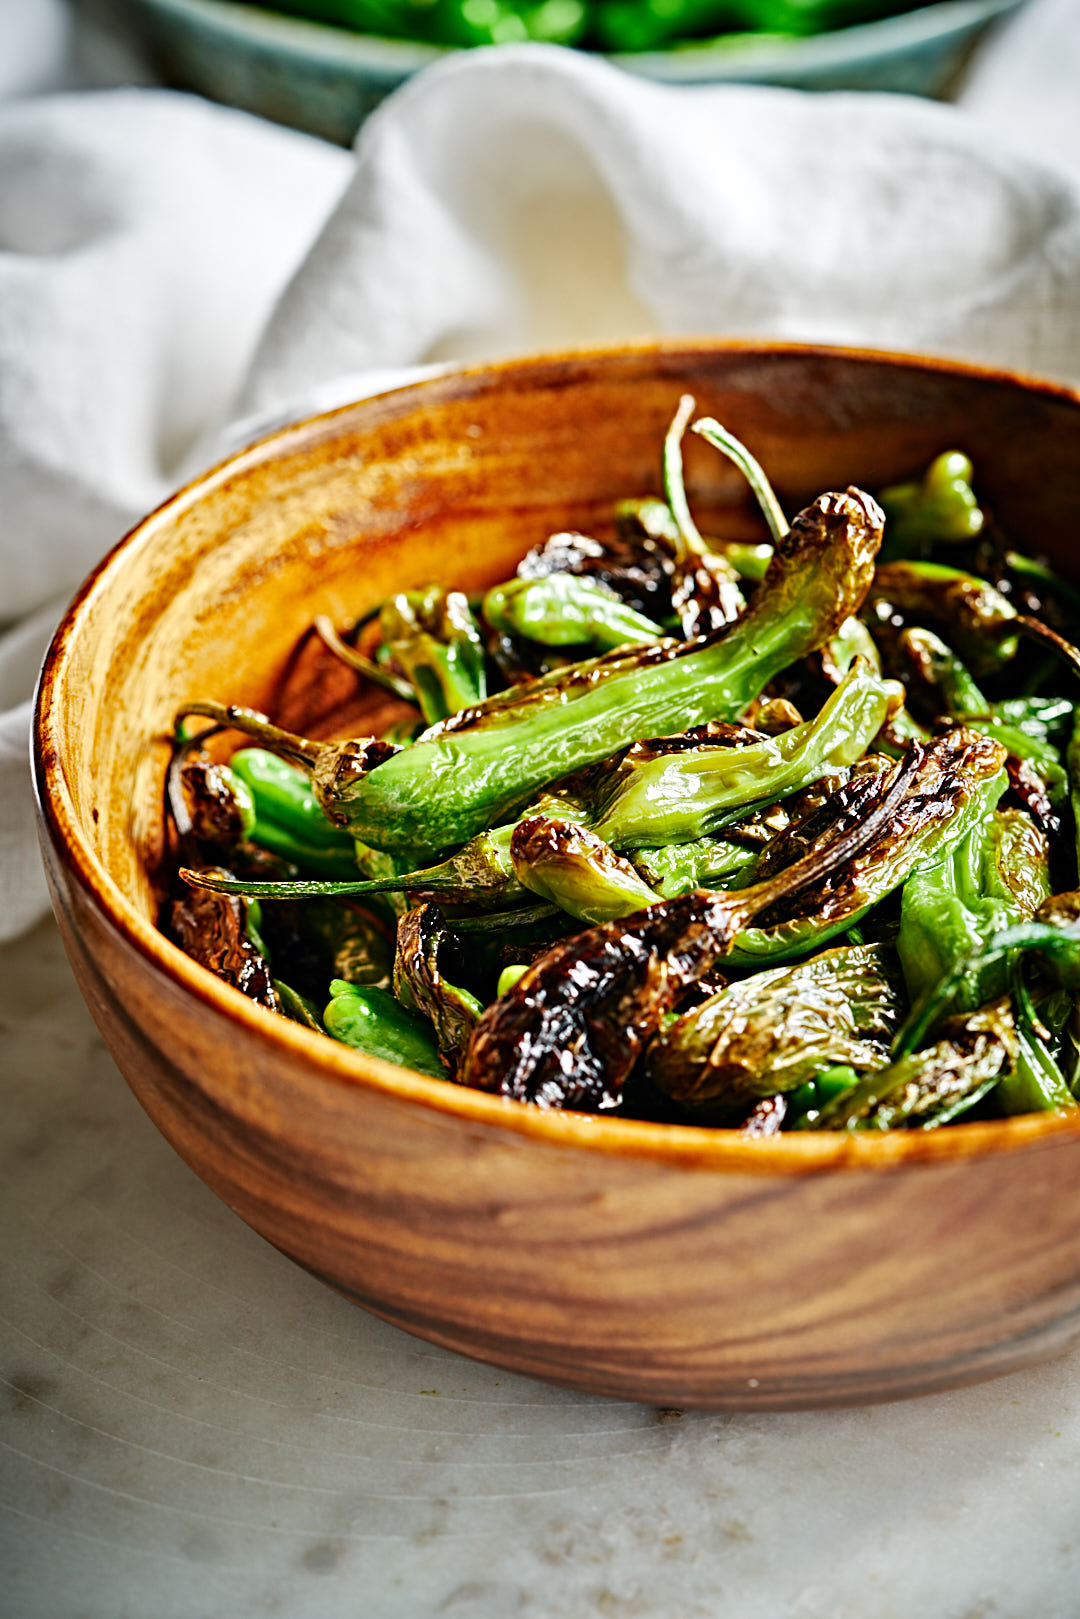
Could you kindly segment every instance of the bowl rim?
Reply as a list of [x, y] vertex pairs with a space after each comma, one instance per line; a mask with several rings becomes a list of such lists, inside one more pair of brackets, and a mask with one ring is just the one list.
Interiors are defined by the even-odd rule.
[[[1026, 0], [919, 0], [908, 9], [810, 35], [778, 34], [762, 31], [733, 32], [700, 39], [685, 39], [639, 51], [581, 51], [587, 57], [611, 63], [638, 76], [668, 84], [756, 82], [761, 74], [809, 74], [862, 66], [933, 43], [973, 33], [1018, 9]], [[273, 0], [239, 4], [237, 0], [133, 0], [142, 12], [198, 24], [236, 42], [299, 58], [309, 66], [370, 72], [393, 81], [467, 50], [515, 49], [540, 43], [521, 41], [516, 45], [471, 47], [361, 32], [317, 17], [273, 9]], [[540, 48], [580, 50], [577, 46], [558, 47], [541, 43]]]
[[742, 1137], [736, 1129], [652, 1122], [605, 1115], [548, 1110], [417, 1073], [362, 1054], [263, 1008], [187, 956], [129, 901], [83, 838], [66, 781], [54, 718], [63, 707], [65, 665], [88, 608], [134, 551], [151, 544], [163, 523], [236, 475], [323, 437], [358, 409], [388, 401], [394, 407], [423, 406], [424, 396], [465, 384], [494, 387], [561, 364], [595, 364], [673, 355], [831, 358], [992, 381], [1080, 407], [1080, 390], [1008, 369], [945, 358], [850, 346], [707, 337], [681, 337], [539, 352], [487, 363], [446, 368], [436, 375], [356, 400], [280, 427], [198, 474], [132, 527], [98, 563], [74, 596], [53, 637], [40, 673], [33, 705], [31, 764], [40, 835], [46, 839], [106, 924], [152, 968], [259, 1044], [283, 1046], [298, 1063], [289, 1073], [302, 1091], [331, 1082], [343, 1090], [372, 1090], [475, 1125], [499, 1128], [539, 1143], [704, 1170], [788, 1176], [841, 1169], [889, 1169], [989, 1155], [1080, 1137], [1080, 1112], [1030, 1114], [927, 1131], [794, 1133], [759, 1139]]

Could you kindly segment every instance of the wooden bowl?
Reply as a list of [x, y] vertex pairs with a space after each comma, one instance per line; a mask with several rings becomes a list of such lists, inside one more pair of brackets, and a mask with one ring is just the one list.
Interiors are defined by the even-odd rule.
[[[890, 1136], [800, 1135], [757, 1142], [723, 1131], [544, 1112], [387, 1066], [267, 1013], [189, 960], [156, 930], [150, 876], [160, 848], [165, 737], [179, 703], [204, 696], [271, 706], [293, 647], [319, 610], [345, 622], [393, 589], [435, 579], [474, 588], [509, 574], [523, 550], [558, 528], [602, 529], [617, 498], [657, 491], [660, 440], [680, 393], [690, 391], [757, 451], [789, 506], [853, 481], [873, 488], [920, 470], [943, 447], [961, 447], [975, 459], [980, 489], [1017, 542], [1073, 565], [1080, 458], [1080, 395], [1030, 381], [951, 364], [788, 346], [688, 342], [528, 360], [450, 374], [295, 426], [245, 451], [174, 497], [124, 539], [84, 586], [57, 633], [40, 682], [34, 743], [42, 835], [56, 913], [77, 979], [112, 1053], [142, 1105], [187, 1162], [251, 1226], [311, 1271], [396, 1325], [484, 1360], [582, 1389], [674, 1406], [792, 1408], [909, 1396], [999, 1374], [1056, 1352], [1080, 1333], [1080, 1116], [1041, 1115]], [[694, 499], [715, 530], [746, 533], [754, 526], [742, 481], [720, 457], [696, 442], [690, 469]]]

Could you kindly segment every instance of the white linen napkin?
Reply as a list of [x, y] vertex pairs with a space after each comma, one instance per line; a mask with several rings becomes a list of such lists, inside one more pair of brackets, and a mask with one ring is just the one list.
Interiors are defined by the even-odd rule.
[[977, 52], [958, 99], [965, 111], [987, 124], [1019, 150], [1067, 169], [1080, 180], [1080, 4], [1075, 0], [1030, 0], [1022, 9], [994, 29]]
[[955, 109], [892, 96], [817, 96], [747, 87], [672, 89], [649, 85], [581, 55], [541, 46], [457, 55], [404, 87], [362, 129], [354, 157], [247, 117], [167, 92], [133, 91], [11, 102], [0, 117], [0, 622], [29, 619], [0, 644], [0, 938], [24, 928], [44, 906], [32, 842], [25, 755], [30, 673], [55, 615], [99, 553], [186, 475], [266, 425], [395, 383], [411, 367], [646, 334], [717, 333], [845, 342], [959, 355], [1080, 382], [1080, 187], [1064, 171], [1030, 161]]

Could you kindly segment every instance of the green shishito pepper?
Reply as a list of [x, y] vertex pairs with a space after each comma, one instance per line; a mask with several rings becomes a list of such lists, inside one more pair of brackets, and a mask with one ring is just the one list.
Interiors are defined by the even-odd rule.
[[323, 1014], [323, 1022], [328, 1033], [340, 1041], [371, 1056], [436, 1077], [445, 1077], [445, 1070], [429, 1026], [402, 1007], [392, 994], [379, 988], [355, 986], [342, 980], [333, 980], [330, 987], [331, 998]]
[[[1023, 812], [997, 812], [972, 830], [939, 865], [914, 874], [905, 886], [898, 946], [911, 1001], [918, 1004], [953, 973], [959, 963], [978, 956], [992, 940], [1005, 935], [1008, 929], [1029, 922], [1050, 896], [1049, 861], [1045, 840]], [[994, 1102], [1007, 1114], [1049, 1110], [1071, 1106], [1071, 1093], [1053, 1057], [1022, 1015], [1016, 1023], [1017, 1052], [1008, 1073], [1002, 1076], [994, 1091]], [[1012, 962], [1006, 954], [986, 960], [957, 982], [950, 1003], [962, 1011], [970, 1011], [1007, 992]]]
[[924, 683], [936, 690], [946, 713], [999, 740], [1011, 754], [1033, 766], [1042, 777], [1052, 803], [1057, 803], [1065, 796], [1066, 776], [1059, 751], [1047, 739], [1052, 728], [1056, 736], [1069, 722], [1074, 706], [1061, 699], [1021, 698], [992, 703], [987, 700], [964, 663], [934, 632], [914, 627], [904, 632], [899, 643]]
[[869, 496], [851, 492], [824, 496], [797, 519], [748, 612], [716, 640], [703, 645], [665, 644], [575, 667], [475, 708], [467, 728], [440, 727], [358, 779], [339, 770], [340, 749], [322, 749], [312, 770], [315, 792], [331, 817], [375, 848], [438, 847], [461, 843], [499, 819], [543, 785], [643, 737], [684, 730], [710, 720], [733, 720], [779, 670], [821, 643], [850, 615], [868, 587], [881, 530], [881, 512]]
[[412, 746], [387, 757], [381, 748], [373, 765], [370, 740], [317, 745], [279, 731], [246, 711], [210, 703], [190, 704], [187, 710], [244, 730], [310, 768], [315, 795], [331, 820], [365, 844], [386, 850], [437, 849], [460, 844], [524, 806], [539, 788], [642, 738], [679, 732], [713, 720], [734, 720], [775, 674], [828, 639], [859, 606], [869, 586], [884, 519], [870, 495], [851, 490], [823, 495], [800, 515], [777, 547], [755, 601], [742, 618], [705, 643], [664, 643], [576, 665], [491, 699], [426, 732]]
[[879, 564], [866, 599], [865, 613], [872, 625], [875, 612], [898, 613], [915, 624], [926, 624], [941, 632], [948, 644], [956, 649], [976, 678], [999, 671], [1014, 657], [1017, 647], [1016, 631], [1030, 626], [1003, 595], [983, 579], [954, 568], [932, 562], [900, 561]]
[[464, 594], [435, 586], [396, 594], [383, 604], [379, 619], [383, 645], [407, 675], [417, 694], [425, 720], [430, 725], [483, 700], [487, 694], [486, 671], [479, 631]]
[[851, 765], [860, 758], [890, 715], [903, 702], [903, 688], [895, 682], [883, 681], [859, 658], [814, 719], [744, 747], [701, 747], [651, 756], [648, 742], [632, 749], [607, 786], [593, 825], [599, 835], [618, 849], [692, 842], [720, 828], [736, 808], [784, 799], [824, 775]]
[[678, 897], [699, 887], [715, 888], [724, 887], [755, 859], [756, 851], [751, 847], [717, 838], [702, 838], [689, 843], [639, 848], [632, 853], [631, 861], [638, 874], [658, 896], [665, 899]]
[[346, 843], [341, 831], [330, 822], [320, 808], [302, 771], [264, 749], [244, 748], [237, 751], [230, 760], [230, 767], [248, 789], [253, 800], [257, 818], [273, 821], [305, 843], [328, 848], [337, 848]]
[[[905, 883], [897, 947], [909, 995], [913, 1003], [946, 975], [957, 961], [976, 953], [992, 936], [1017, 923], [1029, 920], [1050, 892], [1048, 854], [1045, 840], [1025, 813], [1008, 811], [988, 814], [936, 864], [917, 869]], [[954, 1003], [959, 1011], [970, 1011], [1007, 992], [1006, 963], [994, 962], [961, 986]]]
[[230, 760], [230, 769], [254, 808], [247, 834], [252, 841], [296, 865], [301, 871], [328, 880], [348, 880], [357, 870], [352, 840], [331, 824], [317, 803], [305, 774], [264, 749], [240, 749]]
[[597, 42], [602, 49], [617, 52], [633, 52], [653, 50], [672, 40], [725, 31], [736, 21], [736, 11], [728, 0], [602, 0], [594, 7], [594, 31]]
[[[1017, 963], [1020, 955], [1035, 951], [1043, 957], [1045, 970], [1073, 994], [1080, 983], [1080, 908], [1076, 903], [1080, 895], [1061, 895], [1044, 902], [1034, 919], [1016, 924], [990, 936], [970, 954], [958, 956], [944, 974], [929, 984], [915, 1002], [893, 1045], [893, 1058], [897, 1061], [917, 1053], [945, 1013], [970, 983], [984, 979], [987, 972], [1003, 962]], [[1031, 1026], [1027, 1012], [1016, 1020], [1015, 1039], [1018, 1049], [1010, 1069], [997, 1083], [994, 1099], [1005, 1114], [1074, 1109], [1077, 1104], [1051, 1051]], [[1022, 984], [1014, 964], [1014, 983]], [[1017, 995], [1016, 1000], [1022, 1008], [1026, 996]]]
[[887, 518], [885, 551], [890, 559], [924, 555], [928, 548], [938, 543], [958, 543], [972, 539], [982, 531], [986, 520], [971, 486], [973, 467], [968, 457], [957, 451], [946, 451], [935, 458], [920, 481], [890, 487], [882, 491], [879, 497]]
[[522, 636], [548, 646], [592, 645], [605, 651], [629, 644], [660, 641], [664, 636], [661, 627], [620, 600], [614, 592], [594, 580], [556, 572], [540, 578], [519, 578], [490, 589], [484, 599], [484, 616], [494, 629]]

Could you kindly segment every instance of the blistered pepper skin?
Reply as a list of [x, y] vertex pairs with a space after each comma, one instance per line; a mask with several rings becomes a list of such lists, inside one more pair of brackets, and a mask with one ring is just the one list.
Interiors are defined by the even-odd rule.
[[437, 848], [460, 844], [525, 804], [537, 789], [642, 738], [680, 731], [711, 720], [734, 720], [778, 671], [822, 643], [858, 608], [870, 584], [884, 519], [874, 500], [859, 490], [824, 495], [799, 516], [773, 559], [752, 608], [719, 638], [703, 643], [662, 643], [631, 655], [623, 653], [566, 671], [466, 711], [366, 772], [336, 770], [333, 745], [324, 749], [313, 775], [315, 790], [330, 818], [375, 848]]

